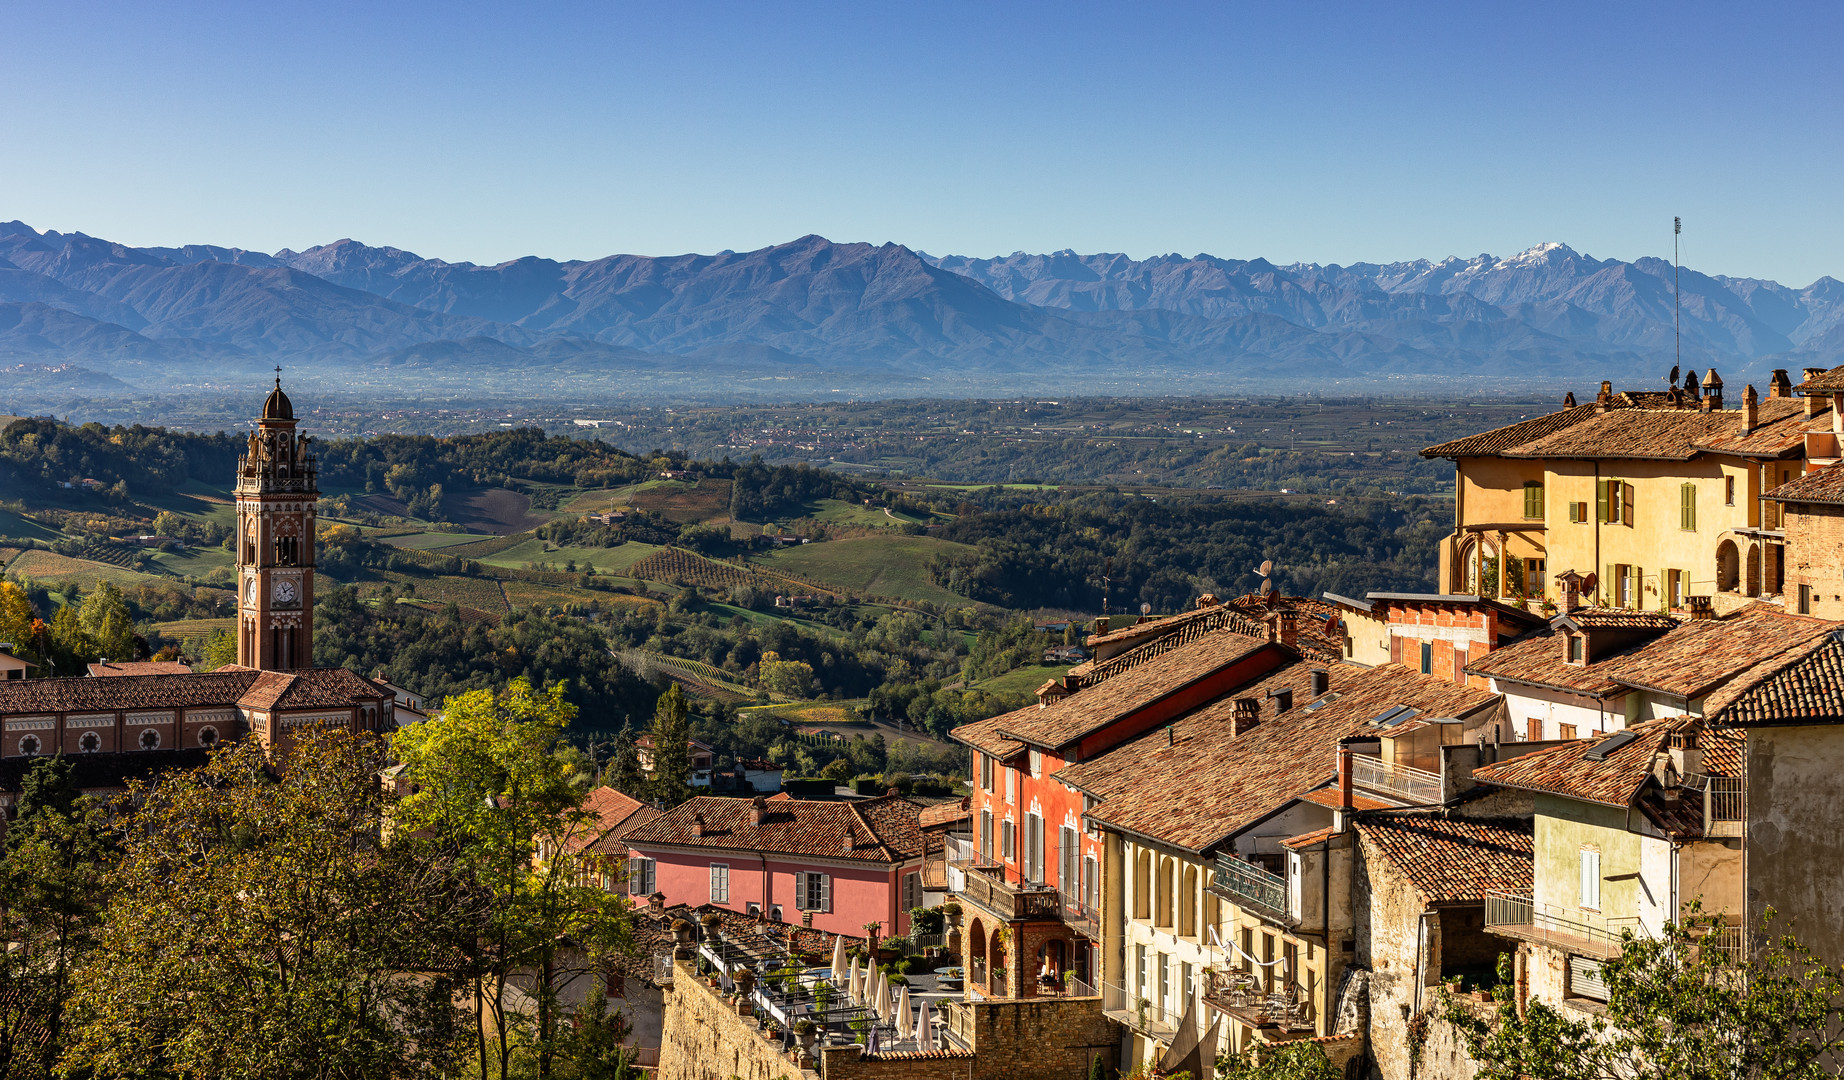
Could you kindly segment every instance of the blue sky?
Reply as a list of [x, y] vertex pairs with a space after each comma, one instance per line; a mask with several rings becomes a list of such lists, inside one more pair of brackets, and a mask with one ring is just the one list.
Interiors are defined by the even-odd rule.
[[350, 237], [456, 261], [751, 249], [809, 233], [972, 255], [1065, 248], [1343, 262], [1512, 252], [1553, 239], [1599, 257], [1670, 256], [1670, 217], [1684, 216], [1686, 265], [1802, 285], [1825, 273], [1844, 277], [1841, 5], [1477, 4], [773, 3], [91, 3], [8, 3], [0, 86], [0, 217], [139, 244], [216, 243], [272, 250]]

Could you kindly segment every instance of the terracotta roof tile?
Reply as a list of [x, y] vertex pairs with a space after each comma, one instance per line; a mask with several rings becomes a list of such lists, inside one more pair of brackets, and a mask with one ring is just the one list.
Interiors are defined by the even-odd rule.
[[1844, 641], [1837, 630], [1817, 640], [1764, 661], [1735, 678], [1705, 701], [1706, 714], [1712, 723], [1740, 727], [1783, 724], [1844, 723]]
[[1793, 389], [1797, 391], [1828, 392], [1844, 392], [1844, 366], [1838, 366], [1825, 371], [1796, 385]]
[[[921, 806], [896, 796], [847, 802], [788, 799], [765, 800], [766, 815], [760, 825], [751, 822], [753, 799], [704, 796], [692, 799], [627, 833], [629, 845], [663, 844], [731, 850], [756, 851], [883, 863], [900, 862], [921, 854], [924, 847], [918, 823]], [[702, 835], [697, 834], [696, 823], [702, 819]]]
[[1580, 666], [1568, 664], [1561, 654], [1561, 645], [1553, 631], [1546, 630], [1518, 639], [1466, 664], [1466, 673], [1513, 682], [1553, 688], [1598, 697], [1617, 696], [1626, 692], [1626, 688], [1609, 677], [1604, 670], [1615, 657]]
[[[1102, 800], [1088, 815], [1100, 822], [1200, 852], [1296, 797], [1323, 786], [1335, 773], [1338, 740], [1369, 729], [1369, 721], [1393, 705], [1411, 705], [1431, 715], [1461, 716], [1494, 705], [1498, 696], [1388, 663], [1368, 670], [1345, 664], [1329, 668], [1330, 698], [1316, 709], [1306, 693], [1314, 663], [1299, 660], [1177, 720], [1171, 727], [1171, 746], [1164, 728], [1058, 772], [1060, 780]], [[1237, 697], [1256, 697], [1260, 703], [1258, 726], [1234, 736], [1231, 722]], [[1293, 689], [1294, 707], [1278, 716], [1266, 690]]]
[[1419, 453], [1429, 458], [1455, 458], [1493, 455], [1572, 426], [1597, 415], [1597, 407], [1591, 404], [1568, 408], [1481, 433], [1425, 448]]
[[1627, 609], [1588, 607], [1557, 616], [1552, 622], [1553, 626], [1572, 626], [1583, 631], [1613, 630], [1669, 631], [1679, 626], [1682, 621], [1662, 612], [1650, 612]]
[[112, 662], [94, 663], [87, 665], [88, 674], [92, 677], [119, 677], [131, 675], [181, 675], [194, 674], [191, 666], [179, 661], [136, 661], [134, 662]]
[[918, 824], [921, 829], [938, 829], [950, 826], [956, 822], [971, 819], [970, 797], [961, 798], [927, 807], [919, 815]]
[[1727, 618], [1689, 622], [1638, 649], [1600, 665], [1607, 676], [1623, 684], [1683, 698], [1700, 697], [1764, 659], [1814, 641], [1837, 628], [1839, 624], [1808, 617], [1788, 614], [1775, 606], [1756, 603]]
[[244, 670], [183, 675], [133, 675], [105, 678], [86, 677], [0, 681], [0, 714], [109, 711], [234, 705], [259, 677], [259, 672]]
[[1790, 398], [1767, 398], [1759, 401], [1757, 409], [1757, 426], [1744, 435], [1738, 426], [1732, 431], [1699, 444], [1699, 448], [1717, 452], [1762, 457], [1780, 457], [1795, 449], [1803, 449], [1806, 431], [1830, 430], [1831, 420], [1828, 409], [1814, 417], [1805, 417], [1803, 402]]
[[1266, 647], [1269, 643], [1220, 629], [1163, 653], [1093, 686], [1086, 687], [1047, 706], [1033, 705], [978, 723], [956, 727], [952, 736], [1000, 759], [1014, 755], [1027, 744], [1054, 748], [1068, 745], [1160, 700]]
[[635, 799], [611, 787], [601, 786], [590, 791], [585, 797], [583, 807], [594, 819], [592, 831], [572, 844], [573, 848], [582, 849], [591, 848], [613, 854], [625, 854], [624, 836], [639, 826], [660, 816], [662, 812], [655, 807]]
[[1480, 902], [1489, 888], [1527, 894], [1532, 886], [1534, 850], [1532, 820], [1480, 820], [1452, 817], [1441, 811], [1397, 811], [1362, 815], [1353, 825], [1366, 844], [1405, 876], [1427, 903]]
[[1833, 464], [1802, 475], [1765, 493], [1764, 498], [1791, 503], [1844, 504], [1844, 464]]
[[[1604, 733], [1594, 738], [1537, 751], [1475, 770], [1475, 779], [1498, 786], [1552, 794], [1619, 807], [1630, 806], [1651, 772], [1654, 758], [1674, 732], [1703, 730], [1705, 721], [1692, 717], [1671, 717], [1642, 723], [1620, 731]], [[1739, 749], [1723, 746], [1736, 738], [1704, 731], [1704, 772], [1725, 776], [1724, 769], [1739, 767]]]
[[1500, 457], [1520, 458], [1688, 460], [1698, 454], [1698, 447], [1720, 437], [1738, 432], [1741, 422], [1739, 409], [1708, 413], [1687, 409], [1615, 409], [1499, 452]]
[[[1342, 805], [1341, 794], [1336, 786], [1328, 786], [1300, 794], [1299, 799], [1330, 808], [1337, 808]], [[1390, 809], [1394, 804], [1373, 798], [1354, 791], [1352, 797], [1353, 808], [1359, 810]]]
[[375, 701], [391, 695], [370, 681], [343, 668], [313, 668], [286, 672], [262, 671], [237, 704], [247, 708], [269, 710], [348, 707], [359, 703]]

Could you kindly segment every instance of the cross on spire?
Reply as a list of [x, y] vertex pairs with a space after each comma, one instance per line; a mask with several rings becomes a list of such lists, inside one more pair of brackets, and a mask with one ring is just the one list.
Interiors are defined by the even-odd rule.
[[278, 365], [274, 368], [275, 374], [275, 384], [277, 389], [279, 389], [280, 379], [280, 375], [282, 371], [282, 367]]

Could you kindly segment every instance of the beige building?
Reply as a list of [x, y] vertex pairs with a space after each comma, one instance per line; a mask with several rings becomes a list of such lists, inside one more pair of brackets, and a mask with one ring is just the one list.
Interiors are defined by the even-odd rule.
[[1798, 401], [1783, 371], [1776, 371], [1765, 400], [1747, 387], [1736, 407], [1724, 408], [1721, 379], [1711, 370], [1698, 385], [1665, 392], [1614, 392], [1605, 381], [1595, 403], [1574, 405], [1506, 427], [1427, 448], [1422, 454], [1454, 461], [1456, 477], [1455, 529], [1442, 546], [1440, 578], [1443, 593], [1558, 600], [1555, 578], [1567, 570], [1593, 580], [1591, 592], [1598, 605], [1633, 609], [1684, 610], [1691, 595], [1721, 596], [1718, 607], [1782, 591], [1784, 537], [1777, 505], [1762, 496], [1802, 473], [1809, 434], [1831, 432], [1835, 421], [1829, 397], [1814, 395]]

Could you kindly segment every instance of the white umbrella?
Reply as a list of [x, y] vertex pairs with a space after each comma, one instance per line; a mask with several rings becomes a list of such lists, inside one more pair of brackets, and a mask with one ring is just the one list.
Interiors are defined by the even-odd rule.
[[893, 1014], [893, 1006], [891, 998], [891, 988], [887, 977], [873, 969], [873, 977], [875, 981], [875, 993], [873, 1007], [879, 1017], [888, 1020]]
[[862, 1004], [863, 989], [858, 959], [855, 956], [851, 958], [847, 991], [848, 1003], [852, 1005]]
[[913, 1026], [913, 1019], [908, 987], [905, 983], [898, 991], [895, 1022], [898, 1039], [908, 1040], [914, 1037]]
[[914, 1038], [923, 1049], [932, 1048], [933, 1040], [931, 1011], [927, 999], [921, 1002], [915, 1019]]
[[831, 961], [831, 974], [835, 983], [843, 983], [847, 977], [847, 962], [843, 936], [835, 936], [835, 945]]

